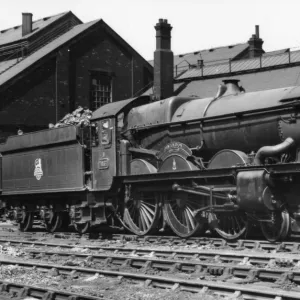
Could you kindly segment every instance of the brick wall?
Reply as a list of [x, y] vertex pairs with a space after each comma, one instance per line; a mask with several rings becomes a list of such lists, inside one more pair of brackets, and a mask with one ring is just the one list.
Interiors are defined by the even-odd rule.
[[97, 70], [106, 71], [112, 74], [113, 81], [112, 86], [112, 91], [113, 101], [123, 100], [131, 97], [141, 91], [152, 79], [152, 75], [145, 67], [145, 62], [137, 55], [133, 55], [125, 50], [121, 46], [117, 41], [113, 39], [101, 29], [99, 29], [78, 43], [72, 46], [70, 50], [72, 58], [72, 62], [76, 65], [72, 67], [76, 70], [77, 77], [73, 79], [76, 81], [73, 83], [75, 90], [72, 100], [76, 106], [81, 105], [86, 106], [90, 106], [90, 70]]
[[152, 73], [148, 69], [145, 62], [138, 55], [127, 52], [118, 42], [112, 38], [100, 27], [74, 44], [63, 47], [51, 58], [45, 58], [40, 66], [31, 70], [19, 80], [0, 93], [0, 143], [9, 135], [16, 134], [19, 127], [26, 132], [47, 128], [49, 123], [54, 123], [67, 113], [74, 110], [78, 105], [90, 107], [90, 71], [97, 69], [105, 70], [113, 74], [113, 101], [116, 101], [129, 98], [146, 89], [146, 85], [152, 80]]
[[42, 66], [37, 69], [28, 76], [18, 81], [0, 94], [1, 101], [0, 120], [0, 136], [7, 136], [7, 132], [11, 134], [16, 134], [18, 128], [20, 127], [25, 131], [33, 131], [37, 129], [44, 128], [55, 118], [55, 58], [49, 60]]

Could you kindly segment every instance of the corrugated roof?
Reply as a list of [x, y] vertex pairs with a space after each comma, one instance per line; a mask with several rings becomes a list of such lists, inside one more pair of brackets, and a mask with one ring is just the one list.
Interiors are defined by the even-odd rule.
[[70, 30], [56, 39], [24, 59], [0, 75], [0, 86], [6, 82], [39, 60], [59, 47], [72, 39], [95, 24], [100, 21], [100, 19], [88, 23], [82, 24], [75, 26]]
[[245, 71], [253, 69], [257, 69], [283, 65], [291, 63], [300, 62], [300, 51], [295, 51], [293, 52], [287, 52], [282, 54], [265, 56], [250, 59], [246, 59], [223, 63], [209, 66], [205, 66], [202, 68], [193, 68], [188, 70], [184, 73], [178, 76], [176, 80], [186, 79], [190, 79], [198, 77], [211, 76], [221, 74]]
[[[232, 77], [240, 80], [240, 85], [242, 85], [247, 92], [259, 91], [264, 90], [277, 88], [281, 88], [285, 87], [290, 86], [300, 85], [300, 66], [296, 66], [279, 69], [275, 69], [262, 72], [258, 72], [238, 75]], [[186, 84], [185, 88], [181, 90], [178, 94], [178, 96], [186, 96], [184, 97], [196, 96], [201, 98], [212, 97], [216, 95], [218, 89], [218, 85], [221, 84], [223, 79], [227, 79], [230, 77], [224, 77], [222, 78], [216, 78], [201, 80], [194, 80]]]
[[[200, 50], [184, 54], [174, 55], [174, 66], [179, 66], [177, 67], [184, 66], [193, 65], [197, 65], [198, 60], [203, 60], [207, 66], [207, 64], [212, 64], [219, 63], [225, 60], [232, 59], [234, 58], [249, 47], [248, 43], [243, 43], [239, 44], [231, 45], [202, 50]], [[153, 66], [153, 60], [148, 62]]]
[[68, 13], [69, 12], [64, 12], [53, 16], [45, 17], [45, 18], [34, 21], [33, 22], [32, 26], [33, 32], [23, 37], [22, 36], [22, 25], [19, 25], [11, 28], [5, 29], [0, 31], [0, 45], [6, 44], [22, 40], [22, 39], [26, 39], [31, 36], [35, 34], [42, 29], [60, 18]]

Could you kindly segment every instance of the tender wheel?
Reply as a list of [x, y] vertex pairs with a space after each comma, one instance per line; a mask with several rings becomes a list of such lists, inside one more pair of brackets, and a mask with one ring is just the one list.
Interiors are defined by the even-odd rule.
[[268, 221], [261, 221], [260, 224], [263, 234], [268, 241], [273, 242], [284, 240], [288, 235], [290, 231], [290, 218], [289, 213], [285, 210], [281, 211], [277, 211], [279, 212], [274, 211], [269, 213], [268, 216], [271, 219]]
[[207, 224], [205, 220], [201, 221], [194, 218], [193, 211], [200, 208], [201, 198], [191, 194], [176, 192], [178, 193], [170, 192], [164, 195], [164, 213], [167, 222], [175, 234], [183, 238], [187, 238], [197, 234], [204, 234], [207, 228]]
[[32, 228], [34, 217], [34, 213], [28, 212], [22, 212], [22, 218], [18, 223], [18, 227], [20, 231], [24, 232], [28, 231]]
[[227, 240], [234, 240], [242, 238], [246, 234], [248, 227], [248, 221], [247, 216], [243, 213], [209, 213], [209, 224], [212, 229], [221, 237]]
[[53, 213], [53, 215], [49, 221], [45, 221], [45, 226], [47, 230], [47, 231], [52, 233], [60, 229], [62, 225], [62, 213], [58, 212], [60, 213]]
[[75, 229], [78, 233], [83, 234], [87, 233], [90, 229], [90, 222], [86, 222], [84, 223], [75, 223], [74, 226]]
[[152, 233], [157, 229], [159, 221], [161, 214], [160, 202], [156, 193], [152, 192], [139, 191], [135, 191], [127, 202], [124, 209], [123, 221], [130, 231], [131, 231], [137, 235], [143, 236]]

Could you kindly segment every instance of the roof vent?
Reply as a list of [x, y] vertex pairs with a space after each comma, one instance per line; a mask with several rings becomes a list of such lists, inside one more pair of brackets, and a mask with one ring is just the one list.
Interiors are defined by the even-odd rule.
[[181, 58], [185, 56], [182, 54], [179, 55], [180, 59]]
[[200, 51], [196, 51], [195, 53], [194, 51], [194, 55], [196, 55], [200, 53]]
[[213, 49], [209, 49], [209, 52], [213, 52], [215, 50]]
[[230, 49], [234, 47], [235, 46], [231, 45], [227, 47]]
[[49, 19], [50, 19], [50, 17], [46, 17], [42, 19], [44, 20], [42, 21], [45, 21]]

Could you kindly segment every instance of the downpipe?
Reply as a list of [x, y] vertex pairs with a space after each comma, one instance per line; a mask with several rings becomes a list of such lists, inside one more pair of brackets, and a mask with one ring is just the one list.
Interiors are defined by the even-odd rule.
[[295, 145], [295, 143], [293, 139], [289, 137], [286, 140], [281, 143], [274, 146], [264, 146], [259, 149], [256, 154], [253, 162], [255, 166], [256, 165], [263, 165], [263, 162], [264, 158], [269, 157], [275, 156], [286, 152], [293, 146]]

